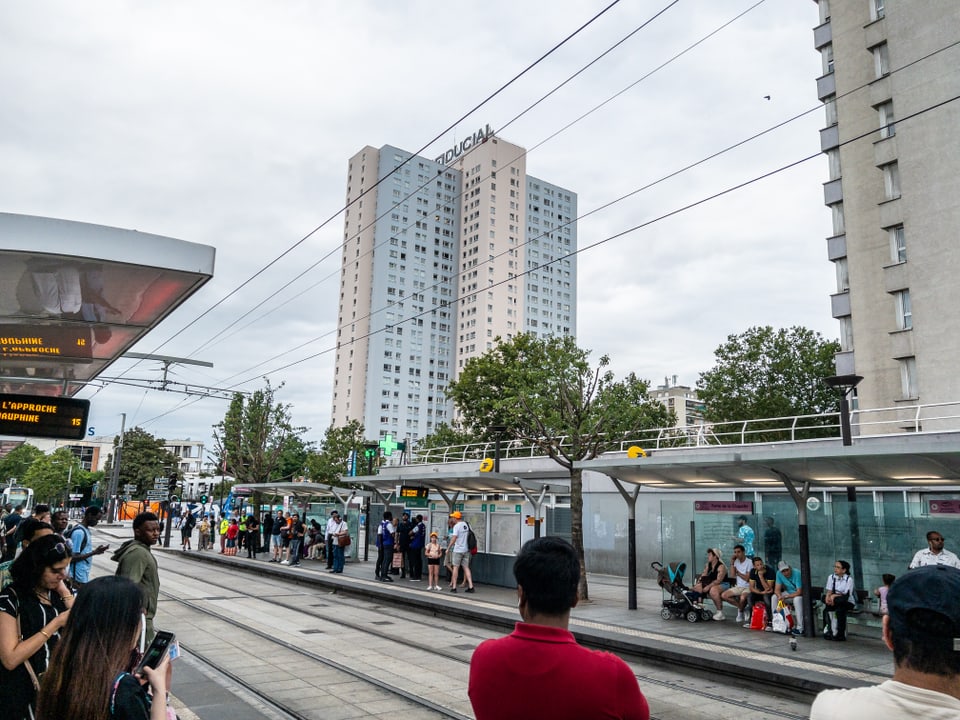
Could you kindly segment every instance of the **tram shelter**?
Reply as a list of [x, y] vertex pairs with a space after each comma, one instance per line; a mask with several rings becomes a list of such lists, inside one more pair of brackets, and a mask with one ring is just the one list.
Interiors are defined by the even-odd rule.
[[[845, 489], [854, 502], [849, 505], [853, 549], [852, 566], [856, 587], [863, 588], [857, 514], [856, 487], [927, 490], [960, 484], [960, 431], [866, 436], [858, 437], [847, 447], [838, 439], [747, 445], [727, 445], [655, 450], [644, 457], [628, 457], [627, 452], [608, 453], [597, 459], [576, 463], [580, 469], [598, 472], [610, 477], [627, 503], [629, 523], [629, 607], [636, 610], [636, 566], [635, 529], [636, 505], [642, 488], [655, 489], [737, 490], [746, 491], [784, 487], [793, 499], [798, 512], [801, 572], [806, 588], [812, 587], [807, 512], [812, 490]], [[804, 594], [806, 617], [812, 618], [812, 592]], [[810, 621], [805, 629], [812, 635], [814, 625]]]
[[[409, 510], [414, 517], [418, 508], [424, 508], [428, 525], [440, 533], [442, 544], [447, 530], [447, 517], [455, 510], [460, 510], [478, 538], [478, 553], [471, 562], [471, 570], [486, 583], [510, 587], [515, 585], [512, 573], [514, 557], [525, 537], [538, 537], [544, 522], [544, 512], [550, 496], [569, 493], [569, 481], [562, 468], [548, 458], [533, 462], [517, 463], [516, 472], [510, 472], [512, 461], [504, 461], [502, 473], [484, 471], [479, 460], [430, 465], [406, 465], [381, 468], [379, 475], [356, 478], [380, 500], [385, 509]], [[533, 513], [525, 517], [522, 503], [516, 503], [520, 495], [532, 506]], [[442, 503], [430, 500], [431, 496], [440, 496]]]

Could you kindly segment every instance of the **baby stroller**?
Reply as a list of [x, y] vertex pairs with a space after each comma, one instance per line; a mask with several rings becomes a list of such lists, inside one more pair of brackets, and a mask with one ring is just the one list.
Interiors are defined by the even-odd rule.
[[660, 613], [663, 619], [668, 620], [673, 617], [680, 618], [685, 618], [692, 623], [702, 620], [711, 620], [713, 613], [692, 600], [687, 594], [690, 590], [683, 583], [686, 566], [685, 562], [672, 562], [666, 567], [656, 561], [651, 564], [651, 568], [657, 572], [657, 581], [659, 586], [670, 594], [670, 598], [663, 601], [663, 606]]

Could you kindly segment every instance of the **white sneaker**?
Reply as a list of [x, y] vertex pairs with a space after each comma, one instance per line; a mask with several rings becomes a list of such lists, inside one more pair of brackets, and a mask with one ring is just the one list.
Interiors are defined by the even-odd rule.
[[736, 619], [736, 623], [740, 623], [744, 622], [745, 618], [743, 612], [739, 610]]
[[712, 620], [718, 621], [722, 621], [725, 619], [723, 614], [721, 611], [717, 611], [713, 616]]
[[289, 565], [289, 561], [285, 560], [284, 560], [279, 564]]

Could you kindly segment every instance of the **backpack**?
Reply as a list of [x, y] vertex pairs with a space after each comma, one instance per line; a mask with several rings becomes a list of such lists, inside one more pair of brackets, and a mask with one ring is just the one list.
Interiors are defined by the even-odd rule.
[[471, 527], [467, 524], [468, 529], [467, 540], [467, 547], [470, 554], [474, 555], [478, 553], [478, 546], [476, 537]]
[[[90, 541], [90, 533], [88, 529], [80, 523], [76, 523], [67, 528], [65, 536], [68, 540], [72, 540], [72, 535], [77, 529], [81, 529], [83, 532], [83, 539], [79, 547], [71, 548], [74, 554], [82, 554]], [[74, 559], [71, 559], [72, 564], [78, 561]]]

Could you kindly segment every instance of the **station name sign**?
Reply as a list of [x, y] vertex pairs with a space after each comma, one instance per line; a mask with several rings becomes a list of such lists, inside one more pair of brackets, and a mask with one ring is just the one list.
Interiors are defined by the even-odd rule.
[[749, 501], [694, 501], [694, 510], [698, 512], [753, 514], [753, 503]]
[[494, 136], [494, 132], [488, 123], [484, 128], [480, 128], [474, 133], [448, 150], [442, 155], [437, 157], [434, 161], [439, 164], [449, 165], [455, 160], [474, 146], [482, 143]]
[[428, 488], [405, 486], [401, 486], [399, 498], [428, 499], [430, 490]]
[[61, 439], [80, 440], [84, 438], [91, 401], [60, 397], [48, 397], [8, 394], [0, 394], [0, 435], [54, 438]]

